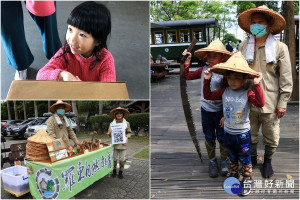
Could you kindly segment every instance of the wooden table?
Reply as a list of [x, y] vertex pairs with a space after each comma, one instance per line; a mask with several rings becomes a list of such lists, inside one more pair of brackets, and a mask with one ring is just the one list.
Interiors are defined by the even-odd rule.
[[153, 73], [151, 74], [151, 78], [160, 78], [165, 76], [165, 75], [169, 72], [165, 69], [167, 65], [166, 63], [156, 64], [155, 63], [151, 65], [151, 70], [153, 70]]

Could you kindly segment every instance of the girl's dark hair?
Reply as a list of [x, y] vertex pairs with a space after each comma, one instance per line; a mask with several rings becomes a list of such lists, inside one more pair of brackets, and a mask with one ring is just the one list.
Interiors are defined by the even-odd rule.
[[235, 73], [242, 74], [242, 75], [245, 79], [248, 75], [248, 74], [240, 72], [238, 72], [230, 70], [226, 70], [226, 76], [230, 76], [228, 75]]
[[[93, 51], [93, 55], [95, 55], [96, 59], [93, 65], [90, 69], [93, 69], [98, 61], [100, 61], [98, 55], [103, 48], [107, 48], [107, 38], [111, 31], [111, 16], [110, 12], [106, 6], [92, 1], [88, 1], [81, 4], [74, 8], [70, 14], [67, 20], [68, 24], [84, 31], [92, 35], [95, 40], [99, 42], [99, 46], [96, 46]], [[71, 51], [69, 46], [66, 41], [64, 46], [62, 47], [63, 51], [62, 57], [63, 56], [67, 63], [68, 62], [65, 56], [66, 53], [70, 53]]]

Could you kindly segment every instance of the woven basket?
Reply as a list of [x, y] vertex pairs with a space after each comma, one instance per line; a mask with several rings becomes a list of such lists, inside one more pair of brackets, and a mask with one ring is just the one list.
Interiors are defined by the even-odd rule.
[[29, 160], [35, 161], [50, 160], [50, 158], [49, 153], [46, 144], [47, 143], [51, 142], [55, 139], [51, 137], [50, 137], [44, 129], [40, 129], [34, 136], [28, 138], [26, 148], [26, 159]]

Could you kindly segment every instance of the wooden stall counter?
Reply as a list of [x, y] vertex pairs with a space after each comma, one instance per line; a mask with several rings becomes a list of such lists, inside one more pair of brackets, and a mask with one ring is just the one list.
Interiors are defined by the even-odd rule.
[[8, 100], [55, 100], [59, 99], [78, 100], [102, 100], [106, 99], [113, 100], [125, 100], [129, 99], [128, 90], [127, 92], [126, 82], [94, 82], [72, 81], [48, 81], [26, 80], [14, 80], [11, 85], [6, 98]]
[[72, 197], [88, 187], [98, 180], [110, 173], [113, 169], [113, 144], [91, 152], [90, 152], [54, 162], [52, 163], [48, 161], [43, 162], [31, 161], [26, 160], [26, 164], [28, 173], [29, 184], [31, 195], [37, 199], [68, 199]]

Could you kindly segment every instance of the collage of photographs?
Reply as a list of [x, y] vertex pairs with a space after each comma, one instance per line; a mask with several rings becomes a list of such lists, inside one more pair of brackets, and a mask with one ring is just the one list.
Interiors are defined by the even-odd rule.
[[45, 0], [1, 1], [1, 199], [299, 199], [299, 1], [234, 1], [230, 0], [174, 1], [77, 1]]

